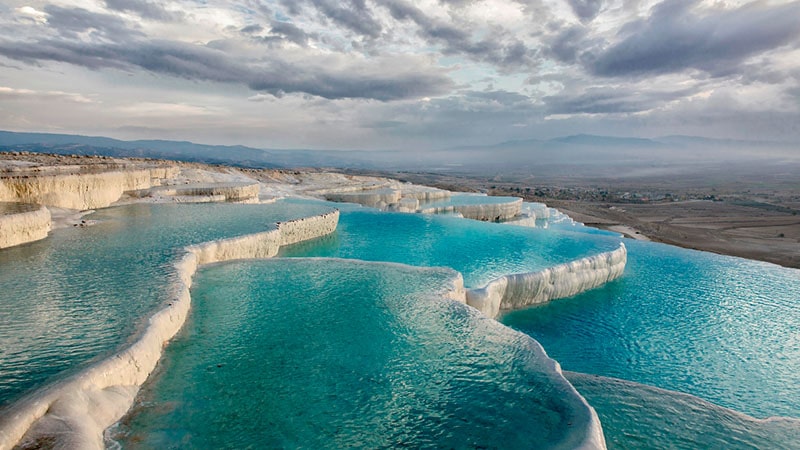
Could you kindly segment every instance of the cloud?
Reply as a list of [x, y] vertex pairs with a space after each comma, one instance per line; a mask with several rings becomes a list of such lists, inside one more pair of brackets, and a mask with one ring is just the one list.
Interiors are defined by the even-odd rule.
[[183, 19], [186, 15], [178, 11], [169, 11], [159, 4], [145, 0], [105, 0], [106, 5], [109, 9], [117, 11], [132, 13], [136, 14], [143, 18], [159, 21], [178, 21]]
[[128, 116], [153, 117], [190, 116], [207, 116], [224, 114], [227, 112], [204, 106], [192, 105], [181, 103], [147, 102], [138, 102], [116, 108], [121, 112]]
[[[581, 133], [647, 134], [743, 132], [800, 138], [800, 129], [789, 122], [800, 113], [800, 0], [728, 0], [568, 0], [560, 3], [537, 0], [248, 0], [201, 2], [190, 0], [65, 0], [27, 3], [17, 0], [0, 7], [0, 85], [0, 101], [13, 102], [14, 108], [0, 108], [0, 128], [22, 123], [27, 128], [64, 127], [89, 132], [89, 126], [135, 131], [156, 129], [190, 140], [194, 135], [218, 140], [237, 135], [252, 143], [279, 137], [285, 146], [362, 147], [435, 147]], [[157, 131], [140, 131], [152, 138]]]
[[274, 96], [265, 94], [255, 94], [255, 95], [248, 97], [247, 100], [253, 102], [262, 102], [270, 100], [275, 98]]
[[475, 143], [484, 143], [509, 139], [509, 132], [516, 133], [516, 137], [525, 132], [523, 128], [515, 125], [543, 116], [540, 106], [535, 105], [530, 97], [514, 92], [501, 90], [478, 91], [464, 90], [445, 97], [433, 98], [428, 101], [404, 102], [396, 105], [384, 104], [372, 108], [360, 117], [361, 126], [379, 130], [384, 133], [404, 139], [439, 139], [447, 141], [457, 141], [462, 144]]
[[547, 39], [547, 53], [562, 62], [571, 63], [576, 62], [580, 54], [587, 52], [591, 45], [588, 34], [589, 30], [582, 26], [578, 25], [564, 28], [557, 34]]
[[289, 22], [271, 21], [271, 32], [281, 36], [285, 39], [301, 46], [306, 46], [311, 36], [307, 33], [295, 25]]
[[319, 40], [319, 35], [315, 34], [309, 34], [294, 24], [289, 22], [284, 22], [272, 19], [270, 22], [269, 34], [263, 35], [259, 34], [264, 31], [264, 27], [259, 24], [255, 24], [244, 27], [240, 31], [245, 34], [252, 36], [255, 40], [269, 44], [281, 44], [290, 42], [302, 47], [307, 47], [312, 39]]
[[0, 99], [12, 100], [19, 99], [30, 99], [46, 101], [59, 100], [63, 100], [74, 103], [94, 103], [93, 100], [81, 94], [58, 91], [38, 91], [26, 89], [17, 89], [9, 87], [0, 86]]
[[648, 111], [665, 106], [671, 102], [696, 94], [701, 90], [699, 86], [673, 90], [643, 89], [637, 89], [634, 85], [624, 87], [592, 87], [578, 94], [569, 93], [543, 97], [549, 115], [596, 114], [610, 114], [633, 113]]
[[47, 13], [38, 10], [30, 6], [24, 6], [15, 9], [15, 13], [20, 17], [38, 24], [43, 24], [47, 22]]
[[444, 71], [429, 66], [420, 58], [405, 56], [389, 56], [367, 60], [332, 55], [324, 58], [317, 54], [302, 60], [293, 55], [290, 59], [275, 51], [258, 61], [233, 58], [228, 52], [207, 46], [162, 40], [128, 40], [117, 43], [92, 43], [48, 39], [34, 42], [12, 42], [0, 39], [0, 55], [25, 62], [52, 61], [68, 63], [93, 69], [110, 68], [129, 70], [143, 69], [153, 73], [200, 81], [243, 84], [254, 90], [279, 95], [286, 93], [304, 93], [331, 99], [360, 98], [385, 101], [439, 95], [450, 90], [454, 85]]
[[465, 55], [477, 61], [488, 62], [504, 69], [527, 67], [534, 65], [536, 52], [529, 48], [522, 40], [496, 27], [492, 29], [481, 39], [473, 39], [474, 26], [470, 23], [461, 28], [456, 26], [428, 16], [420, 9], [410, 3], [400, 0], [387, 0], [383, 4], [389, 11], [393, 18], [400, 21], [411, 21], [418, 26], [418, 34], [427, 41], [433, 44], [443, 46], [442, 53], [456, 55]]
[[144, 36], [141, 32], [131, 29], [124, 20], [114, 15], [92, 12], [82, 8], [65, 8], [54, 5], [46, 5], [45, 10], [48, 16], [48, 25], [59, 32], [64, 38], [77, 39], [81, 33], [89, 32], [92, 36], [114, 41], [128, 39], [136, 36]]
[[602, 0], [567, 0], [570, 6], [577, 17], [582, 21], [591, 21], [598, 15], [602, 6]]
[[701, 9], [697, 0], [667, 0], [653, 7], [648, 18], [630, 23], [621, 30], [624, 37], [596, 55], [587, 67], [592, 74], [605, 77], [613, 77], [670, 73], [693, 69], [704, 71], [714, 76], [723, 76], [735, 73], [739, 65], [752, 56], [793, 43], [797, 43], [800, 36], [800, 2], [796, 1], [775, 5], [757, 1], [735, 9]]
[[383, 28], [379, 20], [374, 17], [369, 6], [366, 4], [365, 0], [345, 0], [341, 1], [325, 0], [281, 0], [281, 3], [287, 8], [289, 12], [295, 15], [300, 14], [302, 6], [308, 5], [314, 7], [322, 17], [326, 18], [334, 23], [362, 36], [372, 38], [377, 38], [381, 33]]

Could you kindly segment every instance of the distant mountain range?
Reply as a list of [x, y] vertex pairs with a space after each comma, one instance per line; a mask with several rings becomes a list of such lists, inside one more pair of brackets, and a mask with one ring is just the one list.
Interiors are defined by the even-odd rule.
[[479, 146], [464, 146], [432, 151], [358, 151], [259, 149], [238, 145], [230, 146], [197, 144], [185, 141], [149, 140], [124, 141], [105, 137], [39, 133], [24, 133], [0, 131], [0, 151], [24, 151], [63, 154], [83, 154], [156, 158], [260, 168], [327, 167], [359, 169], [449, 171], [470, 172], [554, 170], [568, 173], [614, 171], [623, 168], [689, 166], [736, 163], [754, 161], [777, 164], [783, 161], [800, 162], [800, 145], [789, 143], [716, 139], [686, 136], [668, 136], [654, 139], [602, 136], [581, 134], [545, 140], [519, 140]]
[[226, 164], [244, 167], [266, 167], [327, 166], [338, 163], [341, 158], [332, 157], [332, 152], [321, 152], [305, 150], [266, 150], [237, 145], [231, 146], [198, 144], [186, 141], [148, 140], [125, 141], [105, 137], [101, 137], [61, 134], [35, 133], [24, 133], [0, 131], [0, 150], [9, 151], [25, 151], [61, 154], [99, 155], [121, 157], [138, 157], [171, 159], [183, 161]]

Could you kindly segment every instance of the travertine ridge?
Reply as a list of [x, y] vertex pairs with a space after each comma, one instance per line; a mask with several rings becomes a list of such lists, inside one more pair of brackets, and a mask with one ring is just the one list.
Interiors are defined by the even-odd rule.
[[506, 275], [491, 281], [482, 288], [468, 290], [466, 294], [467, 303], [490, 317], [495, 318], [501, 310], [512, 310], [543, 303], [555, 299], [569, 297], [601, 285], [622, 275], [627, 261], [627, 251], [623, 243], [618, 249], [580, 259], [536, 272]]
[[68, 174], [45, 174], [17, 175], [0, 177], [0, 201], [31, 203], [70, 209], [83, 210], [106, 207], [118, 200], [124, 192], [149, 188], [160, 183], [160, 179], [173, 175], [174, 170], [164, 167]]
[[0, 249], [14, 246], [46, 238], [51, 228], [51, 214], [44, 206], [34, 205], [30, 205], [30, 210], [7, 214], [0, 215]]

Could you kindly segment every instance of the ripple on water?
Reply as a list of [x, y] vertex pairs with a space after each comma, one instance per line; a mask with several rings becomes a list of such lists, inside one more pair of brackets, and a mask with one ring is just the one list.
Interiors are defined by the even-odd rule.
[[731, 449], [791, 449], [800, 447], [800, 419], [779, 419], [759, 420], [713, 404], [692, 396], [616, 379], [571, 372], [564, 372], [568, 379], [596, 410], [603, 425], [607, 445], [609, 449], [669, 448], [690, 450], [706, 448]]
[[205, 204], [201, 205], [135, 205], [105, 209], [89, 216], [100, 223], [92, 227], [55, 230], [48, 239], [0, 251], [0, 407], [50, 380], [63, 376], [108, 353], [128, 340], [149, 313], [163, 301], [174, 274], [171, 264], [184, 246], [209, 240], [267, 230], [276, 221], [316, 214], [332, 209], [319, 203], [280, 202], [268, 205]]
[[540, 307], [509, 313], [501, 321], [536, 338], [566, 370], [610, 376], [695, 395], [712, 402], [758, 417], [781, 416], [800, 417], [800, 318], [800, 271], [759, 262], [682, 249], [653, 243], [628, 241], [628, 265], [623, 277], [601, 288]]
[[462, 273], [466, 287], [479, 287], [500, 276], [513, 273], [531, 272], [594, 254], [617, 249], [620, 241], [616, 236], [601, 235], [591, 236], [584, 233], [526, 228], [450, 217], [380, 212], [362, 209], [342, 211], [336, 235], [312, 243], [295, 245], [281, 250], [281, 256], [318, 256], [394, 262], [424, 267], [450, 267]]
[[138, 404], [118, 435], [125, 448], [240, 448], [255, 444], [265, 447], [427, 447], [574, 448], [581, 438], [588, 411], [569, 385], [547, 369], [547, 359], [536, 343], [461, 304], [430, 295], [450, 282], [452, 270], [421, 270], [403, 266], [337, 260], [277, 259], [210, 266], [199, 271], [192, 290], [193, 306], [190, 321], [166, 351], [164, 369], [146, 386]]

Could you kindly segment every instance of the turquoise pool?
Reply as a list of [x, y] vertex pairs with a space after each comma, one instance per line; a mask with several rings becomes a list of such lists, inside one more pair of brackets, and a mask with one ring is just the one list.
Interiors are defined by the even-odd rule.
[[[571, 447], [581, 410], [558, 379], [544, 371], [546, 360], [531, 335], [569, 372], [567, 376], [598, 411], [610, 448], [674, 447], [791, 448], [800, 446], [796, 420], [759, 421], [743, 415], [800, 417], [800, 311], [800, 270], [627, 239], [628, 265], [623, 278], [582, 295], [505, 315], [501, 321], [519, 332], [478, 316], [473, 310], [433, 295], [458, 270], [468, 287], [479, 287], [499, 275], [536, 270], [616, 248], [620, 237], [554, 217], [536, 229], [448, 217], [393, 213], [337, 204], [343, 211], [335, 234], [282, 249], [283, 260], [227, 263], [201, 269], [193, 289], [194, 307], [187, 325], [167, 351], [156, 376], [144, 388], [136, 407], [114, 434], [124, 448], [183, 447], [244, 447], [258, 441], [268, 446], [429, 446]], [[172, 263], [186, 244], [266, 230], [273, 222], [328, 211], [332, 204], [312, 201], [282, 201], [272, 205], [139, 205], [103, 210], [89, 217], [100, 222], [94, 227], [59, 230], [46, 240], [0, 251], [0, 406], [52, 380], [62, 378], [130, 341], [146, 316], [163, 301], [165, 288], [173, 281]], [[418, 268], [373, 263], [402, 263]]]
[[720, 405], [758, 417], [781, 416], [800, 417], [800, 271], [760, 262], [683, 249], [656, 243], [628, 241], [628, 264], [623, 277], [605, 286], [572, 298], [505, 315], [500, 321], [532, 336], [567, 370], [613, 377], [691, 394]]
[[264, 448], [385, 448], [389, 447], [486, 448], [573, 448], [582, 440], [588, 411], [563, 378], [555, 376], [538, 344], [462, 304], [434, 295], [456, 274], [448, 270], [337, 260], [296, 258], [214, 265], [199, 271], [193, 291], [194, 308], [186, 327], [166, 352], [164, 368], [151, 383], [132, 417], [116, 431], [123, 448], [242, 448], [255, 445]]
[[617, 235], [601, 234], [590, 236], [569, 230], [545, 230], [469, 220], [448, 216], [381, 212], [366, 208], [342, 209], [337, 234], [314, 241], [281, 249], [280, 256], [334, 257], [393, 262], [425, 267], [449, 267], [461, 272], [467, 287], [480, 287], [493, 279], [506, 274], [536, 271], [565, 262], [618, 248], [620, 240]]
[[117, 348], [128, 341], [149, 314], [165, 297], [165, 291], [175, 276], [172, 265], [185, 245], [267, 230], [273, 227], [274, 222], [328, 211], [332, 208], [320, 203], [283, 201], [266, 205], [205, 204], [169, 205], [142, 204], [104, 209], [87, 217], [98, 225], [55, 230], [47, 239], [17, 247], [0, 250], [0, 385], [0, 407], [50, 380], [62, 377]]

